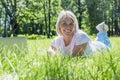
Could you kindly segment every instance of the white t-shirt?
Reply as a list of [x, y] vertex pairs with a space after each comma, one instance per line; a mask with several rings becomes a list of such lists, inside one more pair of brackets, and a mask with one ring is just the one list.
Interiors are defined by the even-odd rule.
[[98, 51], [105, 50], [109, 50], [109, 47], [107, 46], [103, 43], [99, 41], [95, 41], [97, 40], [93, 41], [89, 41], [85, 51], [84, 52], [83, 56], [85, 56], [91, 53], [94, 53]]
[[93, 53], [97, 51], [100, 51], [102, 49], [108, 49], [108, 47], [103, 43], [99, 41], [92, 41], [88, 35], [84, 32], [82, 30], [78, 30], [74, 35], [71, 42], [68, 46], [65, 46], [63, 36], [58, 36], [51, 42], [51, 46], [55, 47], [58, 51], [60, 53], [63, 55], [70, 55], [72, 52], [75, 45], [80, 45], [84, 43], [88, 42], [87, 46], [84, 52], [83, 56], [89, 54], [89, 53]]
[[[51, 46], [55, 47], [58, 51], [59, 52], [64, 55], [66, 55], [72, 53], [73, 49], [75, 45], [80, 45], [87, 42], [91, 41], [91, 40], [87, 34], [81, 30], [78, 30], [74, 35], [71, 42], [68, 46], [65, 46], [63, 36], [58, 36], [52, 41]], [[87, 50], [89, 50], [88, 48]]]

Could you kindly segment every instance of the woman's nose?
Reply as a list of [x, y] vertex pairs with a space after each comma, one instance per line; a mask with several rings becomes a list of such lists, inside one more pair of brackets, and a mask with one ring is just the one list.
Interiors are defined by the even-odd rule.
[[70, 23], [70, 24], [65, 23], [64, 22], [63, 27], [70, 28], [72, 28], [74, 25]]

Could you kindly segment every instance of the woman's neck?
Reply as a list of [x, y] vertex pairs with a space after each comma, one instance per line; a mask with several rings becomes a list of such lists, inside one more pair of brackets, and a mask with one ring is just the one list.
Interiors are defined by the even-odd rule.
[[64, 37], [64, 42], [65, 46], [67, 46], [71, 43], [73, 36], [69, 36], [71, 37]]

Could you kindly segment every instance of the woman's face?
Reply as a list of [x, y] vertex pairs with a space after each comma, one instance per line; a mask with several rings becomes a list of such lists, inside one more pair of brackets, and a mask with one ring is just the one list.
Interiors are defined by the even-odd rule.
[[74, 35], [75, 29], [75, 25], [74, 21], [70, 18], [67, 18], [63, 20], [60, 24], [60, 30], [63, 36], [66, 37], [70, 37]]

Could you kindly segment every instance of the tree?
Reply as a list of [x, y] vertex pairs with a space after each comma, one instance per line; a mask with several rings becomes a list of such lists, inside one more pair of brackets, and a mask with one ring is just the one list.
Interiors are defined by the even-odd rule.
[[89, 20], [88, 24], [89, 22], [90, 24], [89, 23], [90, 27], [89, 29], [91, 34], [96, 32], [95, 31], [96, 22], [94, 22], [98, 20], [96, 20], [97, 8], [97, 0], [86, 0], [87, 9], [88, 9]]
[[117, 5], [118, 1], [116, 0], [114, 0], [113, 15], [114, 17], [114, 23], [115, 35], [119, 36], [118, 35], [120, 36], [120, 30], [118, 26], [118, 3]]
[[[50, 28], [51, 24], [51, 0], [48, 0], [48, 8], [46, 10], [47, 4], [46, 5], [47, 1], [45, 0], [44, 1], [44, 14], [45, 22], [46, 30], [47, 38], [50, 38], [51, 26]], [[47, 19], [47, 14], [48, 12], [48, 17]], [[46, 12], [47, 10], [47, 13]], [[47, 23], [47, 21], [48, 21], [48, 22]]]
[[85, 2], [81, 0], [75, 0], [75, 4], [77, 8], [76, 14], [77, 13], [78, 13], [77, 17], [78, 19], [79, 27], [81, 30], [82, 26], [82, 23], [83, 13], [86, 9]]
[[47, 36], [49, 39], [53, 33], [54, 36], [54, 31], [53, 31], [55, 27], [53, 26], [55, 26], [57, 15], [58, 17], [57, 13], [61, 10], [60, 5], [60, 1], [56, 0], [46, 0], [48, 1], [44, 0], [44, 5], [43, 3], [44, 9], [44, 14], [45, 26], [46, 30], [45, 28]]
[[[13, 1], [9, 0], [4, 1], [6, 0], [1, 0], [2, 5], [5, 9], [6, 14], [5, 12], [7, 18], [7, 15], [10, 19], [10, 25], [12, 26], [12, 30], [13, 36], [17, 36], [17, 35], [19, 31], [19, 27], [17, 22], [17, 18], [16, 9], [17, 11], [16, 6], [16, 0], [11, 0]], [[5, 23], [5, 25], [6, 25], [6, 24]], [[6, 31], [5, 30], [5, 32], [6, 32]], [[5, 36], [6, 38], [6, 35]]]

